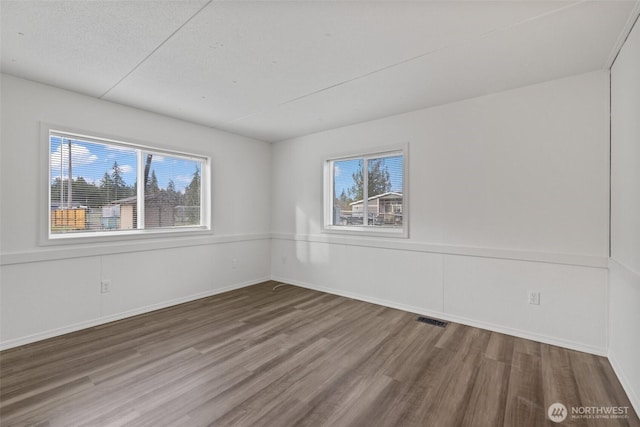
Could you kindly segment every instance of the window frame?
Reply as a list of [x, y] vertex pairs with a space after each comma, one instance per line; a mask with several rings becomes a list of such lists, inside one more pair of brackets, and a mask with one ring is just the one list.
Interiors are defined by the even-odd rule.
[[[322, 232], [332, 234], [401, 238], [409, 238], [409, 143], [402, 144], [387, 146], [329, 156], [323, 160], [324, 181], [323, 179], [323, 225]], [[367, 177], [368, 171], [368, 160], [384, 157], [389, 157], [402, 155], [403, 161], [402, 176], [403, 212], [403, 222], [402, 227], [384, 227], [364, 225], [333, 225], [334, 185], [334, 164], [338, 161], [364, 159], [363, 169], [364, 187], [366, 194], [363, 198], [365, 204], [368, 199]], [[368, 214], [368, 210], [362, 214]]]
[[[212, 160], [211, 156], [181, 151], [165, 147], [160, 144], [151, 144], [127, 138], [116, 137], [98, 132], [74, 129], [69, 127], [41, 123], [41, 160], [40, 165], [41, 183], [40, 200], [45, 204], [40, 210], [39, 232], [41, 245], [48, 245], [111, 242], [121, 240], [137, 240], [162, 237], [178, 237], [212, 235], [212, 178], [211, 170]], [[143, 153], [147, 153], [201, 161], [201, 184], [200, 225], [165, 227], [110, 231], [102, 231], [78, 233], [56, 234], [51, 234], [51, 158], [51, 145], [50, 138], [53, 134], [105, 145], [125, 147], [136, 150], [137, 166], [137, 182], [142, 182], [144, 178], [144, 163], [140, 163]], [[144, 185], [139, 185], [137, 189], [137, 200], [144, 200]], [[144, 215], [144, 204], [138, 211], [138, 215]], [[144, 225], [144, 217], [137, 223]]]

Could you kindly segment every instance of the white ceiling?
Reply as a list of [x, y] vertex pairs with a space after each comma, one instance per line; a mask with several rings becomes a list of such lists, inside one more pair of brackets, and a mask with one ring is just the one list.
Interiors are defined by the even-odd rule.
[[2, 72], [267, 141], [276, 141], [336, 127], [590, 71], [608, 68], [640, 10], [640, 0], [564, 1], [363, 1], [345, 2], [323, 1], [142, 1], [11, 1], [1, 0], [1, 68]]

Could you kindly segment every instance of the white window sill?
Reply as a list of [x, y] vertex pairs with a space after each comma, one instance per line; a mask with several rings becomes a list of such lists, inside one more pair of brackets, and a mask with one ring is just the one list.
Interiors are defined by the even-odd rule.
[[63, 244], [102, 243], [120, 241], [138, 241], [147, 239], [162, 238], [172, 238], [198, 236], [206, 236], [214, 234], [210, 228], [203, 226], [193, 226], [191, 227], [180, 227], [157, 229], [133, 230], [99, 232], [85, 233], [69, 233], [54, 235], [50, 235], [42, 244], [45, 246]]
[[331, 234], [342, 235], [359, 236], [391, 238], [408, 238], [408, 230], [406, 227], [402, 228], [375, 226], [334, 226], [326, 225], [321, 232]]

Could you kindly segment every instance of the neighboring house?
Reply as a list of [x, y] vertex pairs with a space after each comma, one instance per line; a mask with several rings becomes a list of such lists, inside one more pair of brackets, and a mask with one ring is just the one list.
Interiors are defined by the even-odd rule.
[[[374, 196], [368, 198], [368, 208], [369, 216], [382, 217], [385, 224], [398, 224], [402, 223], [403, 203], [403, 194], [396, 192], [388, 192]], [[351, 215], [355, 217], [362, 217], [364, 210], [364, 204], [362, 199], [351, 203], [350, 204], [352, 210]]]
[[119, 229], [124, 230], [136, 228], [137, 202], [136, 196], [129, 197], [113, 201], [108, 205], [102, 207], [102, 218], [103, 228], [110, 229]]
[[[123, 230], [136, 228], [137, 206], [137, 196], [133, 196], [113, 201], [108, 205], [103, 207], [103, 222], [104, 228], [115, 228]], [[169, 202], [160, 200], [156, 200], [151, 196], [147, 196], [145, 206], [145, 228], [166, 227], [170, 227], [175, 225], [175, 207]], [[114, 218], [119, 219], [119, 226], [117, 225], [118, 221]], [[111, 211], [107, 212], [108, 208]]]

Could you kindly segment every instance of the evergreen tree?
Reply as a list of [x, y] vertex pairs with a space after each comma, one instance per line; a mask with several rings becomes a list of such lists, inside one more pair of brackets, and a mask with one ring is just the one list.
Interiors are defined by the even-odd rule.
[[181, 204], [181, 197], [182, 195], [176, 191], [174, 181], [171, 179], [169, 179], [167, 186], [166, 192], [168, 201], [172, 206], [176, 206]]
[[185, 204], [189, 206], [200, 206], [200, 194], [201, 184], [200, 169], [196, 166], [191, 183], [186, 187], [185, 192]]
[[100, 206], [103, 200], [101, 190], [96, 186], [87, 182], [81, 175], [72, 181], [73, 197], [74, 201], [83, 206], [94, 207]]
[[346, 210], [349, 208], [350, 204], [353, 200], [349, 198], [346, 194], [344, 189], [343, 189], [339, 198], [336, 203], [341, 209]]
[[113, 165], [111, 177], [114, 194], [114, 200], [121, 198], [125, 195], [124, 191], [126, 188], [126, 184], [122, 176], [122, 171], [116, 160]]
[[52, 202], [58, 202], [60, 199], [61, 188], [63, 184], [63, 182], [60, 177], [56, 177], [54, 182], [51, 185], [51, 191], [50, 193]]
[[188, 212], [187, 216], [190, 218], [189, 222], [193, 224], [199, 224], [200, 220], [200, 209], [198, 209], [200, 206], [201, 184], [200, 169], [196, 166], [191, 183], [187, 186], [185, 190], [184, 201], [185, 205], [194, 207], [186, 211]]
[[[94, 207], [100, 207], [109, 201], [108, 196], [112, 194], [111, 176], [106, 175], [98, 185], [87, 182], [85, 178], [81, 176], [72, 181], [73, 202], [78, 203], [83, 206]], [[66, 196], [68, 181], [57, 178], [51, 185], [51, 198], [52, 202], [59, 202], [60, 198], [61, 184], [63, 187], [63, 194]]]
[[151, 176], [147, 185], [146, 190], [146, 194], [156, 196], [159, 194], [160, 190], [158, 183], [158, 181], [156, 175], [155, 170], [156, 169], [152, 170]]
[[[368, 178], [367, 182], [368, 186], [368, 197], [382, 194], [391, 190], [390, 176], [383, 159], [373, 159], [368, 161]], [[354, 182], [353, 186], [348, 190], [350, 197], [354, 200], [362, 200], [363, 198], [364, 185], [363, 162], [360, 162], [358, 171], [353, 173], [352, 175]]]
[[113, 192], [113, 188], [114, 184], [111, 176], [106, 170], [100, 182], [100, 188], [102, 191], [104, 202], [108, 203], [108, 202], [112, 201]]

